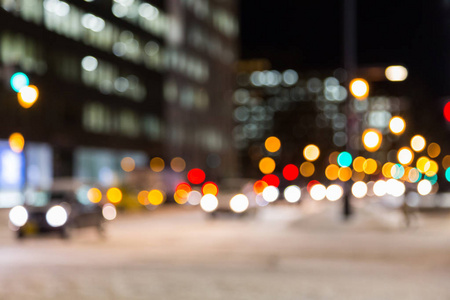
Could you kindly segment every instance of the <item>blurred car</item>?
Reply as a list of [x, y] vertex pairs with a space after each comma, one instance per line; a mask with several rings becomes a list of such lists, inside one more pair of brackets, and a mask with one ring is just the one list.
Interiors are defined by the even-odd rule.
[[219, 187], [217, 196], [210, 194], [205, 195], [202, 197], [200, 205], [205, 212], [209, 213], [212, 218], [215, 218], [222, 214], [228, 214], [242, 216], [255, 216], [257, 209], [256, 198], [256, 194], [253, 189], [254, 180], [238, 178], [234, 178], [232, 179], [227, 179], [222, 181]]
[[10, 223], [16, 228], [17, 237], [22, 238], [29, 234], [49, 232], [58, 232], [62, 238], [69, 238], [72, 230], [76, 228], [91, 227], [95, 227], [101, 236], [103, 236], [104, 230], [103, 225], [105, 218], [103, 217], [102, 206], [96, 203], [92, 203], [88, 198], [88, 193], [90, 186], [74, 181], [58, 182], [48, 191], [42, 191], [27, 193], [25, 197], [25, 204], [22, 206], [17, 206], [11, 209], [9, 216]]

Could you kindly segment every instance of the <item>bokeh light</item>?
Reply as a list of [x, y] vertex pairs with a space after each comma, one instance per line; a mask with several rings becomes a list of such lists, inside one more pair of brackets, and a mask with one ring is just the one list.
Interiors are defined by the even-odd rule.
[[428, 170], [426, 168], [427, 166], [428, 161], [429, 163], [429, 158], [428, 158], [424, 156], [422, 157], [421, 157], [417, 160], [416, 165], [417, 169], [422, 173], [424, 173]]
[[295, 180], [299, 175], [299, 170], [296, 166], [292, 164], [287, 164], [283, 169], [283, 176], [286, 180], [291, 181]]
[[336, 164], [332, 164], [328, 166], [327, 167], [325, 170], [325, 175], [327, 178], [327, 179], [332, 181], [337, 179], [338, 177], [339, 170], [340, 168]]
[[218, 206], [218, 201], [217, 197], [211, 194], [207, 194], [202, 197], [200, 203], [201, 208], [206, 212], [213, 212]]
[[384, 164], [382, 168], [382, 173], [385, 178], [392, 178], [391, 171], [392, 168], [395, 164], [391, 162], [388, 162]]
[[339, 200], [343, 195], [343, 191], [344, 192], [342, 187], [336, 184], [331, 184], [333, 185], [328, 186], [326, 190], [326, 198], [330, 201], [335, 201]]
[[364, 198], [367, 194], [368, 189], [366, 183], [361, 181], [360, 181], [353, 183], [351, 190], [354, 197], [359, 198]]
[[414, 158], [414, 154], [412, 150], [408, 147], [404, 147], [400, 149], [399, 150], [397, 154], [397, 158], [400, 163], [404, 165], [408, 165], [411, 164]]
[[364, 181], [364, 180], [366, 176], [367, 175], [363, 172], [358, 172], [354, 171], [352, 175], [352, 178], [351, 178], [354, 182], [359, 181]]
[[102, 194], [100, 190], [96, 188], [90, 188], [87, 193], [87, 197], [90, 202], [94, 203], [98, 203], [100, 202], [102, 198]]
[[313, 161], [317, 160], [320, 155], [320, 150], [316, 145], [310, 144], [305, 147], [303, 151], [304, 158], [309, 161]]
[[150, 166], [151, 170], [155, 172], [159, 172], [163, 171], [165, 167], [165, 163], [163, 159], [159, 157], [153, 157], [150, 162]]
[[202, 195], [200, 192], [193, 190], [188, 195], [187, 200], [190, 205], [199, 205], [201, 201]]
[[412, 182], [413, 183], [418, 182], [422, 177], [422, 175], [420, 171], [416, 168], [411, 168], [408, 173], [408, 181]]
[[12, 133], [9, 138], [9, 145], [11, 150], [16, 153], [20, 153], [23, 151], [25, 143], [25, 140], [22, 134], [15, 132], [16, 133]]
[[279, 191], [277, 187], [273, 186], [269, 186], [265, 188], [262, 194], [263, 197], [265, 201], [269, 202], [273, 202], [278, 199], [279, 195]]
[[219, 191], [218, 186], [213, 182], [206, 182], [202, 187], [202, 191], [203, 195], [210, 194], [217, 196], [217, 195]]
[[19, 103], [23, 108], [30, 108], [37, 100], [39, 95], [39, 91], [37, 87], [33, 85], [29, 85], [29, 86], [22, 87], [17, 95]]
[[425, 175], [429, 177], [436, 175], [439, 169], [439, 165], [433, 160], [429, 160], [425, 165]]
[[186, 167], [186, 163], [184, 159], [180, 157], [176, 157], [171, 160], [170, 165], [173, 171], [178, 173], [184, 171]]
[[430, 143], [427, 149], [428, 156], [432, 158], [436, 158], [441, 152], [441, 147], [436, 143]]
[[301, 197], [301, 190], [298, 186], [294, 185], [290, 185], [292, 186], [288, 186], [284, 191], [284, 197], [286, 201], [290, 203], [294, 203], [299, 201]]
[[114, 205], [108, 203], [104, 205], [103, 204], [102, 210], [102, 214], [105, 219], [109, 221], [114, 220], [117, 216], [117, 211]]
[[275, 169], [276, 165], [275, 161], [271, 158], [269, 157], [265, 157], [261, 159], [259, 163], [259, 167], [260, 171], [264, 174], [268, 174], [272, 173]]
[[189, 196], [188, 195], [192, 190], [191, 186], [187, 183], [183, 182], [183, 183], [178, 184], [175, 190], [175, 194], [174, 196], [178, 199], [185, 199]]
[[339, 169], [338, 174], [338, 178], [343, 182], [349, 181], [352, 177], [352, 171], [350, 167], [343, 167]]
[[232, 211], [236, 213], [241, 213], [247, 210], [249, 206], [249, 201], [247, 197], [243, 194], [237, 194], [239, 195], [235, 195], [230, 201], [229, 204]]
[[442, 165], [444, 169], [448, 169], [450, 166], [450, 155], [446, 155], [442, 160]]
[[324, 185], [320, 184], [314, 184], [310, 189], [310, 195], [313, 200], [319, 201], [323, 200], [326, 196], [326, 188]]
[[377, 161], [371, 158], [370, 158], [366, 160], [365, 161], [363, 165], [363, 169], [365, 173], [369, 175], [374, 174], [377, 170], [378, 166]]
[[450, 102], [447, 102], [445, 106], [444, 107], [443, 113], [445, 118], [449, 123], [450, 121]]
[[276, 137], [272, 136], [272, 137], [267, 138], [265, 142], [265, 147], [268, 152], [272, 152], [272, 153], [276, 152], [280, 149], [281, 145], [281, 144], [280, 140]]
[[352, 156], [349, 152], [343, 151], [345, 152], [341, 152], [338, 156], [337, 161], [339, 165], [339, 166], [343, 167], [347, 167], [351, 166], [352, 162]]
[[395, 197], [399, 197], [403, 195], [404, 195], [406, 189], [405, 185], [401, 181], [394, 179], [389, 179], [386, 183], [387, 190], [387, 194], [391, 195]]
[[380, 131], [375, 129], [366, 129], [363, 133], [362, 137], [363, 145], [366, 150], [370, 152], [374, 152], [378, 150], [380, 148], [382, 141], [382, 135]]
[[255, 182], [253, 188], [255, 193], [257, 194], [261, 194], [265, 188], [269, 185], [266, 181], [262, 180], [259, 180]]
[[363, 172], [364, 170], [363, 168], [365, 160], [367, 160], [363, 157], [361, 156], [357, 156], [353, 161], [353, 169], [358, 172]]
[[380, 197], [385, 195], [387, 192], [387, 185], [385, 181], [383, 180], [379, 180], [375, 182], [373, 186], [373, 191], [375, 195]]
[[147, 196], [148, 198], [149, 203], [155, 206], [157, 206], [163, 203], [165, 200], [166, 194], [161, 191], [157, 189], [152, 189], [154, 190], [149, 191]]
[[268, 174], [263, 177], [262, 180], [267, 183], [268, 186], [273, 186], [278, 187], [280, 183], [280, 179], [276, 175], [272, 174]]
[[393, 65], [386, 68], [385, 73], [386, 78], [390, 81], [396, 82], [400, 81], [404, 81], [408, 76], [408, 71], [404, 66], [398, 65]]
[[121, 168], [126, 172], [130, 172], [134, 170], [135, 168], [135, 162], [133, 158], [129, 157], [124, 157], [121, 161]]
[[329, 158], [328, 159], [330, 164], [338, 165], [336, 164], [338, 164], [337, 159], [340, 153], [337, 151], [333, 151], [329, 156]]
[[303, 177], [310, 177], [314, 174], [315, 170], [314, 164], [310, 162], [305, 162], [301, 164], [300, 168], [300, 172]]
[[417, 188], [418, 193], [423, 196], [427, 195], [431, 192], [432, 188], [432, 185], [430, 181], [425, 179], [423, 180], [422, 180], [418, 183]]
[[405, 171], [404, 167], [400, 164], [395, 164], [391, 169], [391, 176], [395, 179], [399, 179], [403, 177], [405, 173]]
[[21, 72], [16, 72], [18, 73], [13, 74], [10, 80], [10, 84], [12, 88], [15, 92], [19, 92], [21, 88], [22, 88], [29, 85], [29, 79], [27, 75]]
[[406, 125], [404, 119], [398, 116], [392, 117], [389, 123], [389, 128], [392, 133], [396, 135], [400, 135], [401, 134], [405, 131]]
[[446, 180], [450, 182], [450, 168], [448, 168], [445, 172], [445, 174]]
[[148, 197], [149, 192], [144, 190], [143, 190], [139, 192], [137, 196], [138, 201], [140, 204], [145, 206], [146, 205], [150, 204]]
[[198, 168], [194, 168], [189, 171], [187, 175], [188, 180], [193, 184], [200, 184], [205, 180], [206, 176], [206, 175], [204, 171]]
[[369, 93], [369, 85], [367, 81], [361, 78], [354, 78], [350, 83], [350, 91], [353, 96], [354, 97], [359, 100], [363, 100], [366, 99]]
[[26, 224], [26, 223], [28, 219], [28, 213], [24, 206], [16, 206], [12, 208], [9, 213], [9, 219], [14, 226], [20, 227]]
[[426, 145], [426, 141], [424, 137], [420, 135], [415, 135], [411, 140], [411, 147], [414, 151], [419, 152], [420, 152], [424, 149]]
[[111, 187], [113, 188], [108, 189], [107, 194], [107, 198], [110, 202], [115, 204], [120, 202], [122, 199], [122, 194], [121, 190], [115, 187]]

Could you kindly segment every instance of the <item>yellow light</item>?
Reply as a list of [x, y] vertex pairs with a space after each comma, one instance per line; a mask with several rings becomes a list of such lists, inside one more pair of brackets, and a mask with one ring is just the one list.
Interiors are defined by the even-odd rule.
[[25, 142], [24, 138], [22, 134], [15, 132], [17, 133], [12, 133], [9, 138], [9, 145], [11, 149], [11, 150], [17, 153], [21, 153], [22, 152], [24, 148]]
[[351, 168], [347, 167], [342, 167], [339, 169], [338, 176], [339, 180], [345, 182], [351, 179], [352, 177], [352, 172]]
[[374, 174], [376, 171], [378, 166], [377, 162], [373, 159], [369, 158], [364, 162], [363, 167], [364, 172], [369, 175]]
[[96, 188], [92, 188], [88, 190], [87, 195], [88, 198], [90, 202], [95, 203], [96, 203], [100, 202], [102, 198], [102, 194], [100, 190]]
[[358, 156], [360, 157], [356, 157], [353, 162], [353, 169], [358, 172], [363, 172], [363, 166], [366, 159], [364, 157]]
[[280, 141], [277, 137], [272, 136], [268, 138], [267, 138], [265, 142], [265, 146], [266, 150], [273, 153], [273, 152], [277, 152], [279, 150], [281, 146], [281, 142]]
[[264, 157], [266, 158], [262, 158], [259, 163], [259, 167], [260, 171], [264, 174], [268, 174], [272, 173], [275, 169], [276, 165], [275, 161], [272, 158], [268, 157]]
[[412, 150], [408, 147], [404, 147], [400, 149], [397, 154], [397, 158], [400, 163], [404, 165], [408, 165], [411, 164], [414, 158], [414, 154]]
[[149, 192], [144, 190], [139, 192], [137, 197], [138, 201], [141, 205], [148, 205], [150, 203], [148, 199], [148, 196]]
[[107, 196], [108, 200], [112, 203], [119, 203], [122, 199], [122, 193], [120, 189], [113, 187], [114, 188], [110, 188], [107, 192]]
[[384, 164], [382, 168], [382, 173], [385, 178], [392, 178], [391, 171], [392, 167], [396, 164], [389, 162], [388, 162]]
[[436, 143], [430, 143], [427, 149], [428, 154], [431, 158], [435, 158], [435, 157], [439, 156], [439, 155], [441, 151], [441, 147]]
[[165, 195], [162, 191], [155, 189], [150, 191], [149, 191], [147, 196], [149, 203], [156, 206], [161, 204], [163, 203], [165, 199]]
[[390, 81], [396, 82], [400, 81], [404, 81], [407, 77], [408, 75], [408, 71], [404, 66], [398, 65], [394, 65], [386, 68], [385, 73], [386, 78]]
[[406, 126], [404, 119], [398, 116], [396, 116], [390, 119], [389, 126], [390, 130], [393, 134], [398, 135], [402, 134], [405, 130]]
[[313, 175], [315, 171], [315, 169], [314, 165], [310, 162], [305, 162], [301, 164], [300, 168], [300, 172], [303, 177], [309, 177]]
[[210, 194], [214, 194], [212, 195], [217, 196], [218, 192], [218, 187], [213, 183], [206, 183], [202, 188], [203, 195]]
[[320, 154], [320, 150], [319, 149], [316, 145], [311, 144], [307, 146], [306, 146], [303, 151], [303, 154], [306, 160], [311, 161], [313, 161], [317, 160]]
[[450, 155], [446, 155], [442, 160], [442, 165], [444, 169], [446, 169], [450, 167]]
[[426, 143], [426, 142], [424, 137], [420, 135], [415, 135], [411, 140], [411, 147], [414, 151], [419, 152], [420, 152], [425, 149]]
[[171, 160], [170, 165], [173, 171], [178, 173], [184, 171], [186, 167], [186, 164], [184, 159], [180, 157], [176, 157]]
[[28, 108], [32, 106], [37, 100], [39, 95], [39, 92], [37, 87], [33, 85], [29, 85], [29, 86], [22, 87], [17, 95], [19, 104], [24, 108]]
[[431, 177], [437, 174], [439, 168], [438, 164], [434, 161], [433, 160], [429, 160], [425, 165], [424, 169], [425, 171], [425, 175], [429, 177]]
[[363, 143], [365, 149], [370, 152], [374, 152], [378, 150], [380, 148], [382, 141], [382, 136], [381, 132], [375, 129], [366, 129], [363, 133], [362, 137]]
[[426, 170], [426, 166], [429, 161], [430, 160], [426, 157], [421, 157], [417, 160], [416, 165], [417, 169], [422, 173], [424, 173], [428, 170]]
[[160, 172], [164, 170], [165, 164], [163, 159], [158, 157], [154, 157], [150, 162], [150, 168], [155, 172]]
[[135, 168], [135, 162], [133, 158], [129, 157], [124, 157], [121, 161], [121, 168], [126, 172], [130, 172], [134, 170]]
[[353, 96], [354, 97], [359, 100], [362, 100], [366, 99], [369, 93], [369, 85], [367, 81], [361, 78], [355, 78], [357, 79], [353, 79], [350, 83], [350, 91]]
[[336, 180], [338, 178], [339, 166], [335, 164], [332, 164], [328, 166], [325, 171], [325, 174], [328, 180]]

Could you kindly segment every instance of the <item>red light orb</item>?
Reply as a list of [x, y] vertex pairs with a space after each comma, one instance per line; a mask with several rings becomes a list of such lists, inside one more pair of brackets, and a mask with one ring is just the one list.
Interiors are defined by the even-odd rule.
[[257, 194], [261, 194], [263, 191], [268, 185], [267, 181], [259, 180], [255, 182], [253, 188], [255, 193]]
[[192, 190], [191, 186], [187, 183], [180, 183], [176, 188], [175, 194], [180, 198], [186, 198], [188, 195]]
[[202, 187], [202, 191], [203, 195], [210, 194], [217, 196], [217, 195], [219, 191], [218, 185], [213, 182], [205, 182]]
[[283, 170], [283, 175], [286, 180], [291, 181], [295, 180], [299, 175], [299, 170], [296, 166], [292, 164], [289, 164], [285, 166]]
[[314, 185], [319, 184], [320, 184], [320, 182], [316, 180], [313, 180], [309, 182], [307, 186], [308, 193], [309, 192], [310, 192], [311, 189]]
[[450, 101], [448, 102], [447, 103], [444, 108], [444, 116], [447, 121], [450, 122]]
[[280, 181], [278, 177], [276, 175], [272, 174], [267, 174], [269, 175], [265, 175], [262, 179], [262, 181], [265, 181], [269, 186], [273, 186], [278, 187], [280, 183]]
[[204, 171], [200, 169], [196, 168], [194, 168], [189, 171], [187, 175], [188, 180], [193, 184], [200, 184], [204, 181], [206, 176]]

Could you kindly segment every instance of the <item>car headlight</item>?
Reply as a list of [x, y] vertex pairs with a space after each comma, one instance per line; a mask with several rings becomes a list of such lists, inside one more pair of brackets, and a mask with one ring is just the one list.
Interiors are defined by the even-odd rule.
[[218, 200], [215, 195], [210, 194], [206, 194], [201, 198], [200, 205], [202, 209], [206, 212], [213, 212], [218, 206]]
[[28, 219], [28, 213], [26, 209], [22, 206], [16, 206], [12, 208], [9, 213], [9, 219], [12, 224], [18, 227], [24, 226]]
[[236, 213], [241, 213], [247, 210], [249, 206], [249, 201], [247, 197], [243, 194], [237, 194], [239, 195], [235, 195], [229, 202], [231, 210]]
[[58, 205], [52, 207], [47, 211], [46, 216], [46, 220], [49, 225], [53, 227], [58, 227], [62, 226], [67, 222], [68, 216], [68, 215], [66, 211], [62, 206]]

